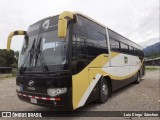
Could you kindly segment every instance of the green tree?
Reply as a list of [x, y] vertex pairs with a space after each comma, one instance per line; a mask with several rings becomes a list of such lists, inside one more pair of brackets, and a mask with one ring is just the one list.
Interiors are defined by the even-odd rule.
[[12, 66], [16, 60], [14, 56], [14, 51], [12, 50], [8, 51], [5, 49], [0, 49], [0, 65], [3, 66]]
[[0, 66], [1, 66], [5, 65], [6, 61], [1, 55], [0, 57]]

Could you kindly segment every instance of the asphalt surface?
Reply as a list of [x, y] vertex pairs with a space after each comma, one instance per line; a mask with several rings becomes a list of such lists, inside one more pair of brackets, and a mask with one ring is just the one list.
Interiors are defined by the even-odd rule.
[[[131, 84], [113, 93], [109, 100], [104, 104], [95, 103], [95, 102], [83, 107], [83, 108], [78, 109], [78, 111], [125, 111], [159, 111], [160, 109], [160, 70], [148, 70], [147, 72], [146, 70], [146, 75], [142, 78], [140, 84]], [[15, 83], [15, 78], [8, 78], [2, 79], [1, 77], [0, 82], [0, 111], [55, 111], [51, 108], [41, 107], [24, 102], [19, 100], [17, 96], [15, 91], [16, 87]], [[116, 118], [110, 117], [112, 118], [92, 117], [64, 117], [53, 118], [55, 119], [92, 119], [90, 120], [95, 119], [103, 120], [101, 119], [116, 120], [122, 120], [126, 119], [133, 120], [152, 120], [159, 120], [160, 118], [156, 117], [150, 117], [145, 118], [135, 117], [124, 117], [119, 118], [115, 117]], [[38, 118], [41, 119], [47, 119], [45, 118]], [[5, 119], [10, 119], [8, 118], [2, 118]], [[46, 118], [49, 119], [54, 119], [52, 118]]]

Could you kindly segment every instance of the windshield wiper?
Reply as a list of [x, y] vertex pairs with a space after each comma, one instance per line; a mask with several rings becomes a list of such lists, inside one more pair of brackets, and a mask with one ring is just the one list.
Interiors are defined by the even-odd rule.
[[[34, 52], [35, 46], [35, 38], [34, 40], [31, 48], [25, 57], [23, 62], [19, 70], [19, 73], [22, 74], [23, 74], [24, 70], [25, 72], [26, 67], [30, 61], [30, 67], [31, 65], [31, 64]], [[27, 60], [29, 55], [30, 55], [30, 58], [27, 63], [25, 67], [25, 64]]]
[[36, 52], [35, 57], [35, 64], [34, 62], [35, 66], [36, 66], [38, 59], [39, 57], [40, 59], [40, 63], [43, 68], [44, 71], [47, 75], [49, 72], [49, 70], [44, 58], [42, 53], [40, 49], [41, 47], [41, 38], [43, 37], [41, 37], [38, 42], [37, 47], [35, 51]]

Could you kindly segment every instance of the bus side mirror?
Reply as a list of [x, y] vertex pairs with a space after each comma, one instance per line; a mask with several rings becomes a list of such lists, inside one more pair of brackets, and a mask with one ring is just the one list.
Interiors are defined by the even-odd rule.
[[69, 21], [70, 20], [74, 20], [76, 23], [77, 19], [77, 18], [75, 14], [71, 12], [67, 11], [62, 12], [59, 16], [58, 21], [58, 37], [61, 38], [66, 38], [67, 30], [67, 19]]
[[61, 38], [66, 38], [67, 30], [67, 19], [61, 19], [63, 20], [58, 20], [58, 37]]
[[7, 50], [10, 51], [10, 48], [12, 37], [16, 35], [26, 35], [27, 37], [27, 35], [26, 31], [20, 30], [12, 32], [11, 32], [8, 37], [7, 44]]

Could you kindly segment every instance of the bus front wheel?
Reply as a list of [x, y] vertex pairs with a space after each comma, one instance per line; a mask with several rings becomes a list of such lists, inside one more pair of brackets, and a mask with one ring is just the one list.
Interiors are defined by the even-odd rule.
[[104, 103], [108, 100], [109, 94], [109, 86], [106, 79], [104, 77], [101, 79], [100, 88], [100, 94], [99, 101], [100, 103]]

